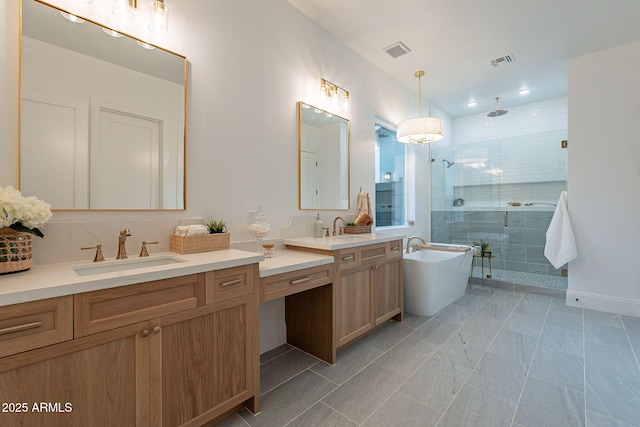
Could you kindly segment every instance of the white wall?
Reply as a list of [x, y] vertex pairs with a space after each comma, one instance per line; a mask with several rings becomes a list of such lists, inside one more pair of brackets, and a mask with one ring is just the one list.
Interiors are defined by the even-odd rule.
[[573, 59], [569, 63], [569, 135], [568, 184], [569, 208], [577, 244], [578, 258], [569, 264], [567, 303], [588, 308], [640, 316], [640, 271], [637, 266], [640, 255], [640, 134], [640, 51], [640, 41]]
[[[187, 209], [183, 212], [114, 212], [56, 211], [52, 223], [44, 226], [45, 240], [36, 242], [35, 252], [55, 253], [58, 258], [44, 257], [48, 262], [88, 258], [78, 247], [94, 244], [97, 236], [112, 235], [112, 230], [135, 221], [195, 218], [224, 218], [229, 221], [232, 242], [253, 240], [247, 230], [251, 217], [248, 211], [261, 204], [273, 230], [269, 237], [279, 237], [279, 231], [298, 210], [296, 101], [319, 105], [319, 81], [323, 77], [350, 91], [352, 112], [343, 115], [351, 120], [351, 213], [355, 214], [357, 194], [360, 188], [370, 193], [375, 207], [374, 162], [374, 124], [376, 115], [395, 123], [418, 114], [414, 91], [403, 87], [304, 16], [284, 0], [219, 0], [197, 0], [172, 2], [168, 37], [161, 43], [149, 37], [146, 20], [123, 24], [114, 20], [107, 1], [95, 1], [87, 5], [71, 0], [51, 0], [53, 4], [147, 41], [156, 42], [170, 50], [185, 55], [189, 62], [187, 133]], [[18, 15], [18, 0], [0, 1], [0, 45], [5, 53], [0, 64], [0, 151], [0, 186], [18, 185]], [[414, 189], [418, 197], [414, 210], [416, 225], [402, 230], [408, 235], [429, 235], [429, 160], [428, 147], [410, 148], [409, 166], [418, 181]], [[272, 326], [274, 316], [264, 314], [273, 307], [263, 309], [262, 321], [264, 329]], [[166, 245], [171, 230], [168, 226], [165, 234], [151, 236]], [[450, 119], [444, 114], [445, 132], [451, 133]], [[47, 226], [60, 238], [47, 238]], [[341, 211], [328, 211], [331, 216], [344, 215]], [[142, 12], [148, 2], [138, 2]], [[432, 105], [432, 115], [442, 115]], [[94, 233], [97, 226], [105, 229]]]

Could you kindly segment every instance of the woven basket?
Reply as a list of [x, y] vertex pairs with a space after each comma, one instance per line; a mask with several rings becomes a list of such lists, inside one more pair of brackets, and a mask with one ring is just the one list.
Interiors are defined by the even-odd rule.
[[18, 232], [8, 227], [4, 227], [0, 229], [0, 274], [16, 272], [26, 270], [32, 267], [33, 263], [32, 256], [32, 235], [28, 233]]
[[365, 226], [345, 226], [344, 231], [345, 234], [357, 234], [370, 233], [371, 231], [371, 227], [372, 226], [369, 225]]
[[175, 253], [186, 254], [220, 250], [229, 249], [230, 247], [230, 233], [217, 233], [215, 234], [211, 234], [188, 236], [183, 236], [175, 234], [170, 234], [170, 251]]

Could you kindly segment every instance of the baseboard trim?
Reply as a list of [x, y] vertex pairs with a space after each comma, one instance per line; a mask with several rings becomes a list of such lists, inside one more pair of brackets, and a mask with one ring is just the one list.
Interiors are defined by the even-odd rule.
[[613, 313], [632, 316], [640, 317], [640, 301], [589, 293], [568, 290], [566, 296], [566, 302], [567, 306], [579, 307], [589, 309]]

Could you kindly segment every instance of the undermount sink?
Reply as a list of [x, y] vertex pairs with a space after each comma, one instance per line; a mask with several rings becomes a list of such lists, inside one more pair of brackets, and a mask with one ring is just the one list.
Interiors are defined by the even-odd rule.
[[91, 265], [80, 265], [72, 268], [76, 274], [83, 276], [106, 273], [116, 272], [144, 268], [167, 265], [184, 262], [186, 260], [170, 256], [155, 256], [157, 257], [142, 258], [110, 261], [90, 264]]

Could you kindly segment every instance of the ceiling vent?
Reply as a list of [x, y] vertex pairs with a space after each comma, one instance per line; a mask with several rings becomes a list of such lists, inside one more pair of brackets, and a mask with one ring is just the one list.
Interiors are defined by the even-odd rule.
[[394, 58], [396, 58], [412, 51], [405, 45], [401, 42], [398, 42], [384, 48], [383, 50], [387, 52], [388, 54]]
[[510, 63], [515, 61], [514, 55], [512, 54], [507, 54], [507, 55], [500, 57], [490, 61], [490, 63], [493, 67], [497, 67], [499, 65], [503, 63]]

